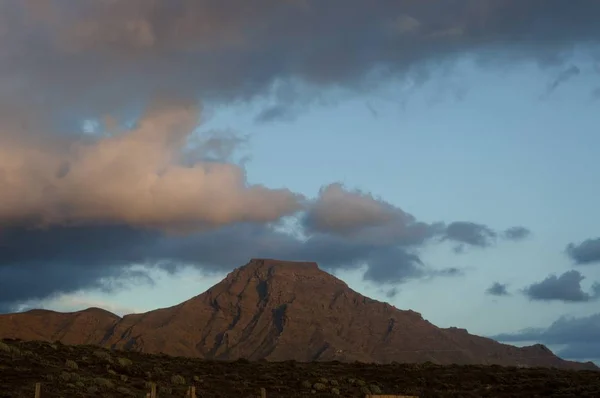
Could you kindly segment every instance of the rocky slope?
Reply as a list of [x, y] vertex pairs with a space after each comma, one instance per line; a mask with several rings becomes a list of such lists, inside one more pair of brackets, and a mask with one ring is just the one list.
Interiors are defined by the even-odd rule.
[[225, 279], [202, 294], [175, 306], [139, 314], [126, 315], [122, 318], [100, 309], [91, 309], [67, 314], [39, 310], [0, 316], [0, 337], [60, 341], [67, 344], [92, 344], [151, 353], [221, 359], [247, 358], [251, 360], [266, 359], [271, 361], [292, 360], [302, 361], [329, 360], [387, 363], [392, 362], [421, 362], [430, 361], [438, 363], [522, 365], [527, 366], [551, 366], [576, 369], [598, 369], [592, 364], [563, 361], [542, 345], [519, 348], [470, 334], [466, 330], [454, 328], [442, 329], [425, 320], [417, 312], [400, 310], [388, 304], [370, 299], [355, 292], [342, 281], [319, 269], [316, 263], [287, 262], [274, 260], [256, 259], [230, 273]]

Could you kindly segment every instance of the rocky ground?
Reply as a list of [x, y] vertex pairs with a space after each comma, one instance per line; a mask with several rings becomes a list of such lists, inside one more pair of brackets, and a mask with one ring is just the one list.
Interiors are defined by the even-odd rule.
[[157, 384], [159, 398], [185, 397], [188, 386], [195, 385], [198, 397], [258, 397], [262, 386], [267, 390], [267, 397], [323, 397], [327, 396], [362, 397], [367, 393], [402, 394], [423, 397], [600, 397], [600, 373], [593, 371], [573, 371], [542, 368], [523, 368], [492, 366], [440, 366], [428, 363], [419, 365], [403, 364], [382, 365], [355, 363], [250, 362], [243, 360], [232, 362], [205, 361], [198, 359], [107, 350], [93, 346], [68, 346], [57, 343], [4, 340], [0, 344], [0, 397], [34, 397], [35, 382], [42, 382], [42, 397], [144, 397], [152, 381]]

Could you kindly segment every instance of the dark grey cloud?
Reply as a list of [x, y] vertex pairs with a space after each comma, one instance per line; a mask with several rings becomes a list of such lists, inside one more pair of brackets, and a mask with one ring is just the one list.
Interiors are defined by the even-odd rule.
[[261, 123], [265, 123], [275, 121], [289, 121], [293, 119], [295, 115], [290, 107], [283, 105], [275, 105], [262, 110], [256, 117], [254, 122]]
[[294, 79], [318, 86], [345, 86], [362, 90], [376, 85], [371, 76], [376, 69], [385, 75], [397, 75], [465, 53], [479, 52], [488, 66], [521, 60], [533, 60], [543, 63], [562, 63], [564, 53], [577, 44], [597, 44], [600, 37], [597, 21], [600, 5], [593, 0], [529, 0], [436, 0], [425, 3], [411, 0], [383, 0], [375, 3], [353, 0], [324, 2], [316, 0], [256, 0], [251, 4], [238, 0], [157, 0], [77, 1], [61, 0], [35, 1], [0, 2], [1, 49], [0, 76], [11, 78], [11, 84], [3, 85], [1, 97], [14, 107], [35, 107], [54, 121], [65, 123], [74, 117], [102, 117], [111, 112], [126, 114], [158, 90], [217, 99], [249, 98], [272, 88], [274, 82]]
[[561, 71], [558, 75], [549, 85], [544, 96], [548, 96], [554, 92], [557, 88], [580, 74], [581, 72], [580, 68], [575, 65], [571, 65], [571, 66]]
[[140, 271], [133, 271], [128, 267], [132, 264], [146, 262], [148, 258], [147, 247], [157, 243], [159, 237], [157, 233], [121, 226], [82, 226], [78, 227], [56, 227], [44, 229], [40, 228], [14, 227], [4, 228], [0, 236], [0, 303], [9, 303], [29, 299], [42, 299], [61, 292], [70, 292], [86, 288], [95, 288], [105, 290], [113, 290], [121, 288], [127, 283], [141, 279], [147, 283], [152, 282], [148, 275]]
[[588, 239], [578, 244], [573, 243], [567, 244], [566, 251], [568, 255], [576, 264], [583, 265], [595, 263], [600, 263], [600, 238], [593, 239]]
[[436, 233], [442, 241], [449, 241], [457, 244], [452, 249], [457, 254], [461, 254], [465, 252], [468, 247], [488, 248], [497, 243], [498, 239], [502, 239], [514, 242], [522, 240], [530, 236], [531, 232], [528, 228], [521, 226], [513, 226], [501, 232], [495, 230], [486, 225], [472, 222], [460, 221], [449, 223], [444, 229], [438, 228]]
[[394, 298], [398, 293], [398, 288], [396, 287], [395, 287], [388, 289], [385, 293], [386, 297], [392, 299], [390, 298]]
[[564, 358], [576, 360], [591, 360], [600, 361], [600, 344], [598, 340], [600, 333], [600, 313], [582, 317], [561, 317], [554, 322], [547, 328], [533, 328], [525, 329], [515, 333], [503, 333], [490, 337], [501, 342], [529, 342], [534, 341], [548, 345], [564, 345], [565, 347], [558, 351], [558, 355]]
[[492, 245], [496, 241], [497, 234], [494, 230], [484, 225], [471, 222], [465, 222], [461, 221], [459, 222], [453, 222], [447, 226], [444, 236], [444, 239], [450, 240], [462, 244], [466, 244], [478, 247], [487, 247]]
[[508, 290], [507, 289], [508, 285], [506, 284], [502, 284], [498, 282], [496, 282], [486, 290], [486, 294], [496, 296], [508, 296], [509, 294]]
[[502, 235], [505, 239], [515, 241], [519, 241], [524, 239], [530, 236], [531, 235], [531, 231], [527, 228], [522, 226], [515, 226], [505, 230]]
[[418, 255], [411, 253], [399, 247], [395, 247], [388, 250], [374, 252], [368, 259], [368, 269], [363, 276], [365, 280], [376, 282], [382, 281], [399, 282], [412, 278], [417, 278], [423, 276], [427, 271]]
[[128, 268], [131, 263], [157, 267], [173, 272], [181, 266], [195, 266], [207, 271], [228, 271], [247, 262], [250, 258], [265, 257], [304, 261], [316, 261], [326, 270], [367, 268], [364, 279], [383, 284], [402, 283], [412, 279], [452, 276], [461, 274], [457, 269], [436, 269], [424, 264], [414, 250], [399, 245], [356, 240], [336, 235], [316, 233], [306, 239], [302, 239], [263, 224], [240, 223], [212, 230], [185, 234], [166, 234], [160, 231], [124, 226], [56, 226], [45, 229], [18, 227], [4, 229], [0, 239], [0, 303], [5, 306], [31, 299], [41, 299], [57, 293], [89, 288], [119, 288], [115, 281], [121, 278], [128, 283], [133, 280], [149, 283], [148, 279]]
[[568, 302], [586, 302], [600, 298], [600, 284], [596, 282], [592, 287], [592, 294], [582, 291], [581, 282], [586, 278], [575, 270], [570, 270], [557, 277], [556, 275], [551, 275], [540, 282], [532, 284], [524, 289], [524, 293], [532, 300], [549, 301], [554, 300]]

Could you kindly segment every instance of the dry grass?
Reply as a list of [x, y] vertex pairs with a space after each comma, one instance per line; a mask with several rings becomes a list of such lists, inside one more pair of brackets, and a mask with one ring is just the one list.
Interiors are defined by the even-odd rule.
[[159, 398], [184, 397], [189, 385], [194, 384], [199, 397], [257, 397], [261, 387], [267, 389], [267, 397], [363, 397], [367, 393], [400, 394], [424, 397], [600, 397], [600, 372], [588, 371], [570, 371], [540, 368], [518, 369], [514, 367], [486, 366], [438, 366], [431, 364], [400, 364], [388, 365], [329, 363], [311, 363], [283, 362], [278, 363], [238, 361], [232, 362], [205, 361], [197, 359], [105, 350], [92, 346], [65, 346], [58, 343], [26, 342], [4, 340], [0, 345], [0, 397], [33, 397], [35, 382], [42, 382], [43, 397], [143, 397], [149, 389], [150, 382], [157, 382]]

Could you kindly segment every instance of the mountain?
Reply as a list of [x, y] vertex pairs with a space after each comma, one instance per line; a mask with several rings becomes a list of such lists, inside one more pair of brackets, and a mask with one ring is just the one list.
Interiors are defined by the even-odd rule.
[[370, 299], [352, 290], [342, 281], [319, 269], [316, 263], [282, 261], [266, 259], [254, 259], [244, 266], [234, 270], [223, 280], [204, 293], [172, 307], [121, 317], [97, 308], [71, 313], [36, 310], [15, 314], [0, 315], [0, 338], [11, 338], [60, 341], [66, 344], [94, 344], [106, 347], [152, 353], [230, 360], [241, 358], [275, 361], [289, 360], [306, 361], [354, 361], [384, 363], [429, 361], [442, 364], [489, 364], [556, 367], [574, 369], [598, 369], [595, 365], [562, 360], [542, 345], [519, 348], [470, 334], [465, 329], [436, 327], [416, 312], [400, 310], [389, 304]]

